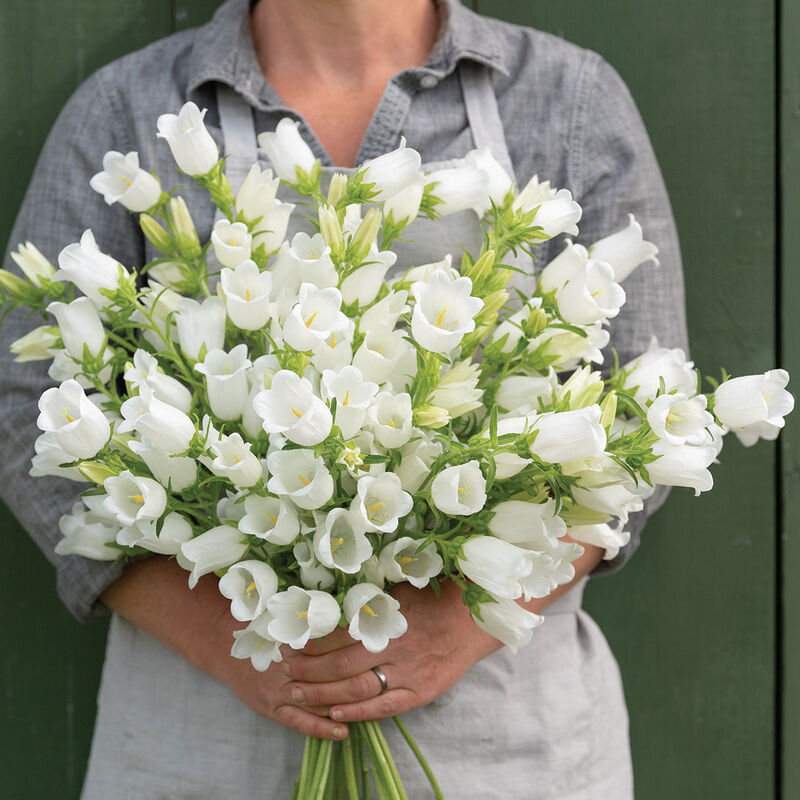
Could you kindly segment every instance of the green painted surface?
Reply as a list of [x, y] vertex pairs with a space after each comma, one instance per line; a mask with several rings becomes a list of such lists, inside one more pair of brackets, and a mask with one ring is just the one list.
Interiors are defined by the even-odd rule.
[[[638, 799], [772, 797], [774, 784], [776, 512], [774, 502], [775, 447], [766, 444], [748, 452], [731, 442], [715, 475], [719, 489], [699, 500], [678, 491], [647, 529], [638, 557], [619, 575], [590, 586], [588, 602], [619, 658], [629, 699]], [[775, 364], [775, 4], [764, 0], [709, 0], [705, 3], [620, 0], [612, 5], [589, 0], [520, 2], [513, 0], [480, 0], [481, 12], [545, 29], [602, 53], [628, 81], [650, 132], [674, 205], [686, 263], [693, 355], [701, 368], [710, 372], [721, 363], [742, 373]], [[88, 752], [105, 629], [102, 620], [84, 627], [73, 622], [56, 597], [52, 569], [7, 514], [2, 516], [4, 555], [0, 565], [3, 686], [0, 704], [0, 765], [3, 797], [77, 798]], [[77, 83], [102, 64], [169, 32], [206, 21], [217, 0], [51, 0], [46, 5], [4, 0], [0, 7], [0, 152], [7, 153], [0, 207], [0, 238], [5, 240], [40, 146], [57, 111]], [[800, 767], [793, 755], [800, 744], [800, 686], [788, 668], [800, 653], [797, 611], [800, 592], [791, 582], [791, 566], [800, 563], [800, 544], [791, 525], [800, 511], [800, 436], [791, 425], [782, 445], [784, 466], [785, 660], [786, 798], [800, 793]], [[797, 177], [800, 76], [790, 46], [799, 30], [798, 9], [784, 9], [786, 95], [782, 117], [786, 176]], [[788, 258], [800, 232], [795, 223], [784, 226], [784, 319], [789, 320], [800, 281]], [[787, 326], [783, 333], [784, 365], [800, 374], [798, 336]], [[797, 192], [784, 179], [784, 208], [798, 211]]]

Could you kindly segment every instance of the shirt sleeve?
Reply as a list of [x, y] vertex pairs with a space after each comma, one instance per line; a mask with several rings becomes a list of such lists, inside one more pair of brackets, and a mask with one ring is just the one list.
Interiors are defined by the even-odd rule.
[[[664, 182], [644, 125], [628, 89], [616, 71], [594, 52], [585, 61], [572, 133], [571, 184], [576, 187], [576, 199], [584, 209], [578, 241], [586, 246], [625, 227], [630, 212], [641, 225], [645, 238], [658, 246], [660, 267], [649, 261], [636, 269], [624, 282], [627, 301], [618, 316], [611, 321], [611, 341], [606, 350], [605, 370], [611, 365], [615, 349], [621, 365], [646, 350], [653, 335], [664, 347], [688, 349], [683, 273], [677, 232]], [[632, 514], [626, 527], [631, 539], [613, 559], [601, 562], [592, 574], [612, 573], [622, 567], [637, 549], [641, 532], [649, 515], [662, 505], [668, 493], [667, 487], [659, 487], [641, 512]]]
[[[116, 112], [101, 70], [79, 88], [64, 107], [46, 141], [12, 231], [3, 267], [17, 271], [8, 251], [29, 240], [55, 264], [61, 248], [78, 240], [85, 229], [92, 228], [101, 249], [125, 264], [143, 264], [143, 240], [134, 219], [118, 206], [108, 207], [101, 196], [89, 188], [89, 178], [101, 169], [103, 156], [108, 149], [126, 152], [133, 149], [121, 117]], [[0, 328], [0, 374], [3, 380], [0, 395], [0, 435], [5, 446], [0, 468], [0, 496], [57, 570], [58, 595], [77, 618], [86, 619], [103, 606], [98, 601], [99, 594], [121, 573], [122, 564], [95, 561], [76, 556], [58, 557], [53, 550], [60, 537], [58, 518], [71, 509], [83, 484], [57, 478], [33, 478], [28, 475], [34, 440], [40, 433], [36, 425], [39, 395], [55, 383], [45, 373], [50, 362], [14, 363], [9, 348], [10, 343], [38, 325], [45, 324], [38, 314], [26, 318], [25, 310], [10, 313]]]

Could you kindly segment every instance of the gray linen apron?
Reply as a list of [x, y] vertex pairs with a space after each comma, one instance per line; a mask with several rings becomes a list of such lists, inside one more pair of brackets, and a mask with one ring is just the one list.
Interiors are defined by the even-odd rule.
[[[618, 666], [599, 628], [580, 605], [586, 578], [546, 610], [546, 622], [535, 631], [532, 642], [515, 656], [505, 647], [479, 662], [453, 689], [430, 704], [403, 715], [405, 721], [427, 757], [448, 800], [524, 799], [537, 800], [627, 800], [633, 796], [627, 717]], [[289, 799], [301, 760], [304, 737], [250, 711], [228, 688], [198, 670], [134, 626], [114, 614], [110, 627], [91, 757], [81, 800], [207, 800], [211, 798]], [[510, 176], [514, 175], [488, 70], [466, 61], [459, 68], [468, 120], [476, 147], [488, 147]], [[414, 243], [403, 248], [396, 269], [437, 260], [463, 246], [476, 253], [480, 241], [468, 212], [445, 218], [443, 228], [418, 220], [408, 232]], [[225, 167], [235, 191], [257, 156], [253, 112], [231, 88], [218, 86], [218, 104], [228, 162]], [[423, 800], [432, 796], [422, 773], [392, 723], [383, 725], [411, 800]], [[516, 273], [511, 282], [523, 291], [530, 289], [530, 280]], [[449, 162], [422, 165], [427, 171], [448, 166]], [[300, 219], [292, 221], [293, 231], [303, 227]]]

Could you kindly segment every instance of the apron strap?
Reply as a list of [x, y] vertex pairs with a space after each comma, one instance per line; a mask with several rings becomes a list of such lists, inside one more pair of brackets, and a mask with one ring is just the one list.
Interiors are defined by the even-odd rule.
[[487, 148], [514, 181], [515, 175], [509, 152], [495, 94], [492, 84], [489, 69], [483, 65], [463, 59], [459, 64], [458, 70], [468, 121], [476, 149]]
[[242, 185], [252, 165], [258, 161], [257, 142], [253, 110], [233, 88], [225, 84], [217, 83], [216, 92], [218, 110], [223, 140], [223, 151], [227, 158], [225, 165], [225, 172], [231, 184], [234, 195]]

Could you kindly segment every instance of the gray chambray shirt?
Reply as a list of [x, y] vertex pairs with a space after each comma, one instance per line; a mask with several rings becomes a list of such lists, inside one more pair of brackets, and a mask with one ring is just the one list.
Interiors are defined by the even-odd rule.
[[[665, 346], [687, 347], [681, 267], [676, 232], [664, 185], [642, 121], [621, 78], [601, 57], [547, 34], [476, 15], [454, 0], [440, 1], [441, 33], [425, 66], [403, 70], [389, 81], [360, 147], [358, 163], [397, 147], [402, 135], [428, 162], [460, 157], [473, 147], [455, 67], [463, 59], [473, 60], [490, 72], [514, 169], [521, 183], [533, 174], [571, 191], [584, 210], [578, 241], [588, 244], [625, 226], [629, 211], [641, 222], [646, 237], [659, 246], [661, 266], [645, 265], [624, 282], [629, 301], [612, 324], [612, 343], [623, 362], [647, 347], [652, 334]], [[167, 145], [155, 137], [156, 117], [163, 112], [175, 112], [189, 99], [208, 109], [206, 124], [221, 145], [214, 86], [217, 81], [233, 86], [255, 110], [256, 130], [271, 130], [286, 114], [300, 121], [302, 134], [325, 165], [331, 160], [300, 115], [286, 106], [261, 74], [250, 37], [247, 0], [227, 0], [208, 24], [169, 37], [111, 63], [90, 77], [68, 101], [47, 139], [10, 238], [10, 248], [30, 239], [55, 263], [60, 250], [91, 227], [101, 249], [132, 268], [155, 256], [141, 235], [135, 218], [118, 205], [109, 206], [87, 185], [107, 150], [138, 151], [142, 167], [155, 170], [166, 187], [188, 181], [177, 173]], [[98, 607], [98, 595], [119, 574], [122, 567], [75, 556], [57, 557], [52, 550], [60, 537], [57, 521], [76, 502], [77, 484], [59, 479], [27, 476], [36, 436], [37, 397], [54, 382], [46, 376], [44, 363], [13, 364], [8, 345], [40, 322], [13, 313], [0, 330], [0, 372], [3, 376], [1, 431], [5, 446], [0, 495], [57, 569], [59, 595], [77, 617], [86, 618]], [[202, 237], [209, 235], [213, 217], [200, 192], [186, 185], [184, 191]], [[603, 562], [595, 572], [614, 570], [633, 554], [647, 512], [640, 512], [630, 521], [631, 541], [612, 562]], [[540, 266], [564, 246], [560, 239], [536, 251]], [[15, 270], [7, 254], [4, 265]]]

